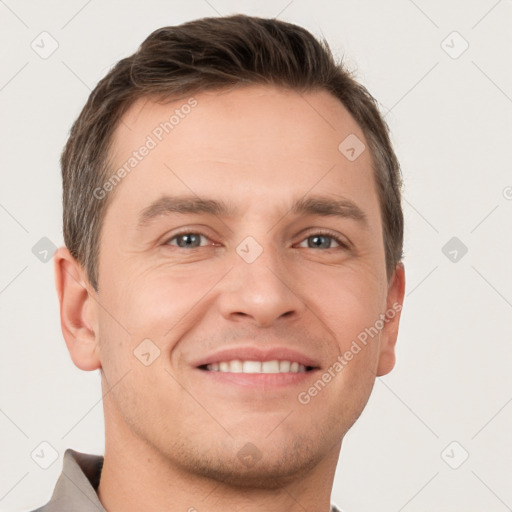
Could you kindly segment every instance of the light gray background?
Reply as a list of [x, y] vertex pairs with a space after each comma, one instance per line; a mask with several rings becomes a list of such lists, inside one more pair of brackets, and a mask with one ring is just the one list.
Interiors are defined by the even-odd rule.
[[[511, 66], [512, 4], [509, 0], [455, 1], [257, 1], [198, 0], [190, 1], [0, 1], [1, 64], [0, 68], [1, 148], [0, 224], [1, 228], [0, 303], [1, 312], [0, 397], [0, 510], [24, 511], [48, 501], [61, 468], [64, 449], [103, 454], [104, 438], [99, 372], [84, 373], [73, 366], [61, 335], [52, 261], [43, 264], [31, 251], [42, 236], [61, 246], [61, 186], [58, 159], [69, 129], [96, 83], [117, 60], [132, 53], [149, 33], [160, 26], [177, 24], [194, 18], [239, 12], [295, 22], [324, 37], [382, 104], [405, 177], [405, 192], [407, 289], [395, 371], [377, 381], [367, 409], [345, 439], [332, 496], [333, 501], [350, 512], [476, 511], [499, 512], [512, 509], [512, 403], [512, 348], [510, 340], [512, 298], [511, 241], [512, 180], [511, 171], [512, 85]], [[58, 459], [45, 471], [30, 456], [44, 440], [58, 451]], [[40, 43], [45, 30], [58, 42], [58, 49], [45, 60], [31, 48], [32, 41], [48, 49], [50, 40]], [[463, 257], [458, 249], [447, 258], [441, 248], [454, 236], [469, 249]], [[467, 451], [470, 457], [457, 469], [449, 467], [458, 465]], [[459, 57], [465, 41], [470, 45]]]

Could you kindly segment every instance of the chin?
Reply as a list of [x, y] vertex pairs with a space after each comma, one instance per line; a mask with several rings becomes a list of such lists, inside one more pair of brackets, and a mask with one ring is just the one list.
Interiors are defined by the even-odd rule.
[[[278, 489], [296, 480], [300, 475], [309, 473], [322, 459], [325, 455], [319, 442], [307, 437], [299, 437], [294, 442], [279, 445], [266, 441], [266, 447], [259, 448], [254, 444], [248, 442], [238, 449], [234, 446], [214, 448], [210, 447], [205, 454], [197, 446], [187, 449], [182, 445], [172, 457], [183, 469], [191, 473], [235, 487], [250, 489]], [[176, 461], [176, 455], [180, 460]]]

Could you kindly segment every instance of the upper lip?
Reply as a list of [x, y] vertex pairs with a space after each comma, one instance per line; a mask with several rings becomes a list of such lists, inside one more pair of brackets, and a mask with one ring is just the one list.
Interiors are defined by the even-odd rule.
[[302, 353], [286, 347], [277, 347], [265, 348], [250, 346], [229, 348], [223, 349], [197, 360], [194, 364], [197, 367], [209, 364], [235, 360], [239, 360], [246, 361], [251, 360], [264, 362], [273, 360], [297, 362], [300, 364], [314, 368], [319, 368], [318, 362]]

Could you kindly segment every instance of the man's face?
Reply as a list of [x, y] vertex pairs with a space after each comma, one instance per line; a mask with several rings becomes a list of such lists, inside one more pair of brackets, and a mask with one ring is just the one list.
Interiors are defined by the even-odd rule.
[[[351, 133], [367, 145], [362, 131], [339, 101], [325, 92], [303, 94], [267, 87], [252, 86], [228, 91], [197, 94], [193, 108], [181, 108], [189, 98], [165, 104], [140, 99], [127, 111], [115, 134], [112, 153], [114, 170], [122, 166], [144, 144], [151, 148], [117, 185], [102, 226], [99, 263], [99, 294], [91, 304], [106, 388], [114, 387], [105, 398], [106, 429], [136, 436], [158, 454], [182, 469], [246, 484], [284, 480], [330, 458], [334, 464], [342, 437], [364, 409], [376, 375], [391, 370], [396, 332], [387, 323], [380, 334], [367, 340], [339, 372], [332, 368], [390, 306], [393, 293], [386, 276], [381, 214], [368, 148], [352, 162], [337, 147]], [[177, 197], [225, 203], [229, 211], [175, 211], [172, 200]], [[342, 202], [341, 215], [321, 215], [323, 209], [294, 211], [294, 203], [300, 200], [304, 204], [313, 199]], [[179, 120], [167, 134], [160, 125], [179, 109]], [[315, 392], [308, 391], [331, 368], [331, 380]], [[314, 369], [294, 373], [286, 361], [310, 365]], [[223, 361], [220, 372], [205, 369], [206, 364]], [[256, 371], [261, 360], [263, 373], [236, 373], [241, 368]]]

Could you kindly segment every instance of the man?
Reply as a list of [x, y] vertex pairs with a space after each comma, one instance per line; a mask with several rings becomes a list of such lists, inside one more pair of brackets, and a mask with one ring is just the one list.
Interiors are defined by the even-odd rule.
[[85, 371], [100, 369], [105, 419], [105, 458], [66, 450], [62, 474], [50, 502], [39, 510], [176, 511], [294, 511], [325, 512], [338, 509], [329, 501], [343, 438], [365, 407], [376, 377], [391, 372], [405, 285], [402, 257], [403, 219], [400, 200], [400, 170], [385, 125], [370, 94], [333, 60], [329, 48], [300, 27], [276, 20], [239, 16], [199, 20], [154, 31], [131, 57], [121, 60], [97, 85], [72, 129], [62, 157], [65, 244], [54, 256], [63, 335], [75, 366]]

